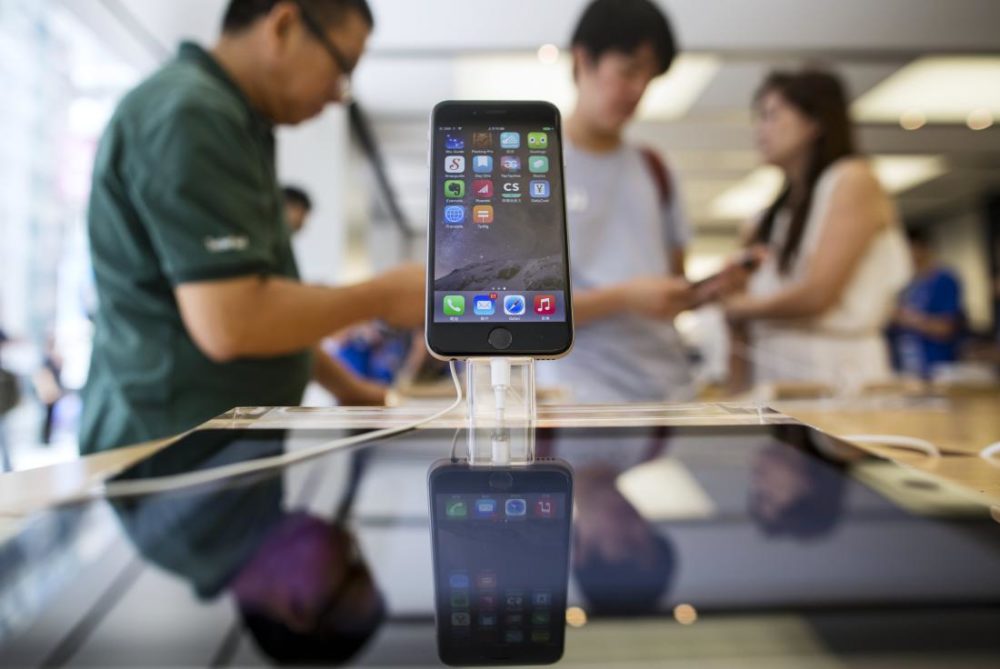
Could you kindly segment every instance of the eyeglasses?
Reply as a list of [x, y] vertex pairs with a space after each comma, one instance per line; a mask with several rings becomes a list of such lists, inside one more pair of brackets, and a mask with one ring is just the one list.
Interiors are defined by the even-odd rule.
[[350, 99], [351, 85], [351, 76], [354, 66], [343, 54], [327, 36], [322, 25], [310, 12], [300, 0], [292, 0], [298, 9], [302, 20], [307, 29], [331, 57], [340, 72], [337, 83], [337, 90], [339, 99], [345, 102]]

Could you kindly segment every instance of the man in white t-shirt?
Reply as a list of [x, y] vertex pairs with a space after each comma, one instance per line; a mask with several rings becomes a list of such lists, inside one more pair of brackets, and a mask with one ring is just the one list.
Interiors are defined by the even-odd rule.
[[542, 384], [562, 386], [572, 392], [572, 400], [578, 403], [684, 401], [693, 399], [694, 390], [687, 355], [671, 319], [690, 305], [691, 289], [684, 277], [684, 251], [691, 235], [671, 171], [655, 152], [626, 143], [622, 136], [650, 82], [667, 71], [677, 51], [668, 20], [650, 0], [594, 0], [583, 13], [572, 39], [574, 77], [578, 90], [577, 106], [565, 121], [566, 187], [576, 330], [574, 350], [564, 359], [540, 364], [537, 371]]

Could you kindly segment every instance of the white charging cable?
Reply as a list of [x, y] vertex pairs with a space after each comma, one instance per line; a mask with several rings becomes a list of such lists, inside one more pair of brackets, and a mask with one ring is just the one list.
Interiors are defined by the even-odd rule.
[[491, 438], [492, 465], [497, 466], [505, 466], [510, 464], [510, 446], [509, 431], [506, 425], [506, 398], [511, 386], [511, 368], [509, 360], [505, 358], [492, 358], [490, 361], [491, 383], [495, 399], [495, 408], [496, 426]]
[[411, 431], [445, 416], [459, 407], [464, 398], [455, 364], [454, 360], [449, 365], [456, 392], [455, 401], [446, 408], [415, 422], [402, 426], [380, 429], [333, 441], [311, 448], [195, 472], [125, 481], [115, 481], [107, 482], [86, 493], [81, 497], [62, 501], [67, 502], [85, 501], [97, 497], [125, 497], [163, 493], [193, 486], [202, 485], [233, 477], [241, 476], [287, 466], [367, 442], [386, 438]]
[[990, 464], [996, 467], [1000, 467], [1000, 458], [996, 457], [1000, 454], [1000, 440], [987, 446], [979, 452], [979, 457], [985, 460]]

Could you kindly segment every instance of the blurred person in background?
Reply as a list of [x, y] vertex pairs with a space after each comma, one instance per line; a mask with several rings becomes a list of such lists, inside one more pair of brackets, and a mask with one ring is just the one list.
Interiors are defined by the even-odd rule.
[[374, 21], [366, 0], [229, 0], [220, 38], [210, 51], [191, 43], [182, 44], [178, 56], [124, 97], [104, 134], [96, 156], [87, 227], [99, 301], [89, 379], [84, 390], [80, 450], [87, 453], [177, 434], [237, 405], [297, 405], [311, 377], [346, 404], [383, 404], [385, 387], [357, 377], [328, 356], [312, 354], [323, 338], [350, 325], [378, 318], [403, 327], [418, 327], [424, 311], [424, 269], [409, 265], [357, 285], [333, 288], [300, 283], [276, 175], [274, 126], [300, 124], [347, 96], [350, 76], [361, 56]]
[[36, 395], [44, 408], [40, 437], [41, 444], [50, 446], [56, 417], [56, 406], [66, 393], [62, 380], [63, 359], [58, 347], [55, 335], [51, 333], [46, 339], [42, 363], [32, 376], [32, 381]]
[[940, 265], [935, 257], [929, 236], [922, 230], [911, 230], [907, 233], [915, 272], [914, 278], [902, 293], [888, 333], [893, 352], [893, 360], [897, 369], [904, 374], [924, 378], [931, 378], [937, 365], [957, 362], [965, 323], [961, 281], [953, 271]]
[[19, 382], [17, 376], [3, 367], [3, 349], [10, 340], [4, 331], [0, 328], [0, 471], [9, 471], [12, 467], [6, 433], [6, 415], [20, 403], [20, 395]]
[[309, 195], [304, 189], [294, 186], [287, 185], [282, 188], [285, 220], [290, 231], [294, 235], [300, 232], [304, 227], [313, 209], [312, 201]]
[[623, 134], [650, 83], [668, 70], [678, 50], [669, 21], [650, 0], [595, 0], [586, 8], [572, 36], [573, 74], [578, 93], [576, 106], [564, 123], [567, 205], [576, 332], [574, 346], [567, 358], [538, 365], [538, 375], [542, 383], [566, 387], [578, 403], [689, 400], [694, 396], [693, 379], [683, 344], [671, 319], [689, 305], [690, 287], [684, 276], [684, 254], [691, 235], [672, 171], [654, 151], [626, 143]]
[[782, 170], [785, 183], [774, 203], [754, 222], [747, 238], [761, 263], [748, 280], [745, 291], [725, 299], [725, 311], [737, 334], [733, 349], [733, 385], [745, 388], [751, 377], [756, 384], [784, 381], [818, 382], [843, 393], [891, 377], [890, 359], [883, 332], [892, 315], [897, 295], [911, 277], [911, 263], [895, 206], [881, 186], [867, 161], [857, 153], [844, 89], [838, 77], [822, 71], [776, 72], [766, 78], [754, 100], [756, 142], [765, 162]]

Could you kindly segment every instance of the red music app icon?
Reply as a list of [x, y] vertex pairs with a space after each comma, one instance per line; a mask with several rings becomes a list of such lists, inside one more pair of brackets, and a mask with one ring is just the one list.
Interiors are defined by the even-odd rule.
[[555, 309], [556, 303], [555, 296], [551, 295], [536, 295], [534, 299], [534, 310], [537, 315], [551, 315], [555, 313]]

